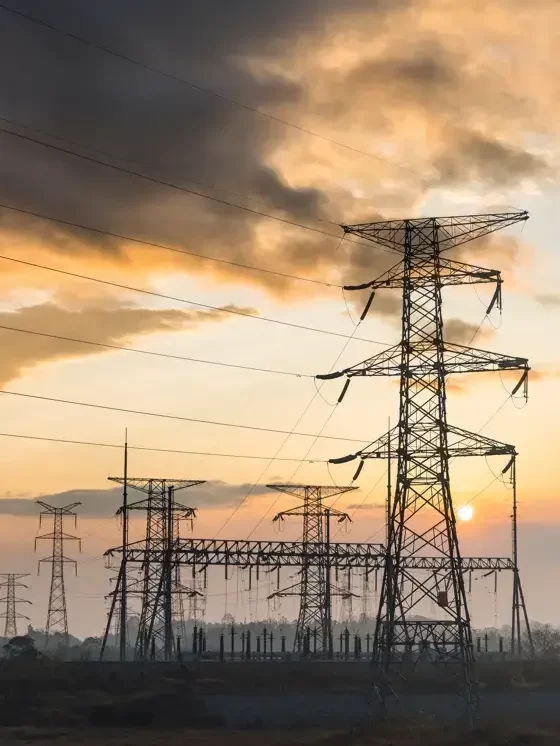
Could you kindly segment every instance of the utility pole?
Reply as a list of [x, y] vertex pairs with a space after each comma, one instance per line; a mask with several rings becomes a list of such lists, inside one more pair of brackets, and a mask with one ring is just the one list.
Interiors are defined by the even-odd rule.
[[50, 635], [54, 632], [59, 632], [64, 635], [65, 643], [68, 644], [68, 625], [64, 573], [64, 564], [73, 564], [77, 576], [77, 562], [64, 555], [64, 541], [78, 541], [81, 552], [81, 538], [65, 533], [63, 529], [64, 517], [74, 517], [74, 526], [77, 526], [77, 515], [73, 510], [82, 503], [74, 502], [58, 509], [42, 501], [36, 501], [43, 509], [40, 514], [39, 526], [41, 527], [43, 516], [53, 516], [53, 532], [35, 537], [35, 551], [38, 540], [47, 540], [52, 542], [52, 555], [38, 561], [38, 573], [42, 563], [48, 563], [52, 566], [50, 591], [46, 627], [46, 645], [48, 645]]
[[520, 578], [518, 548], [517, 496], [517, 474], [516, 470], [517, 462], [515, 453], [502, 471], [502, 475], [509, 472], [513, 495], [512, 524], [512, 559], [514, 568], [513, 575], [512, 618], [511, 629], [511, 655], [521, 657], [523, 653], [521, 637], [521, 614], [523, 614], [529, 647], [529, 657], [534, 658], [534, 648], [531, 628]]
[[[127, 606], [128, 600], [127, 596], [128, 588], [126, 553], [123, 553], [122, 563], [120, 573], [120, 587], [121, 591], [120, 602], [120, 616], [119, 655], [119, 659], [121, 663], [126, 661], [127, 639], [127, 629], [128, 611]], [[122, 543], [125, 548], [128, 544], [128, 452], [127, 431], [125, 428], [124, 463], [123, 492], [123, 499], [121, 519], [122, 521]], [[115, 598], [116, 600], [118, 584], [115, 590]]]
[[[333, 592], [330, 580], [330, 519], [335, 516], [340, 523], [350, 520], [347, 514], [332, 507], [325, 508], [323, 499], [343, 494], [357, 488], [353, 487], [333, 487], [285, 485], [268, 485], [268, 487], [280, 492], [296, 496], [304, 501], [294, 508], [278, 513], [272, 521], [283, 520], [287, 517], [299, 516], [303, 517], [301, 581], [290, 587], [274, 593], [269, 597], [300, 596], [300, 606], [296, 630], [294, 647], [299, 653], [309, 654], [309, 649], [303, 645], [307, 628], [316, 628], [318, 632], [317, 651], [326, 655], [330, 649], [332, 633], [332, 598]], [[310, 559], [311, 554], [315, 554], [314, 560]]]
[[[175, 534], [179, 524], [174, 520], [178, 517], [192, 520], [196, 515], [196, 510], [175, 501], [175, 492], [203, 483], [203, 480], [187, 480], [140, 478], [132, 478], [126, 477], [110, 477], [109, 480], [146, 494], [145, 498], [131, 503], [127, 501], [125, 517], [124, 504], [117, 513], [123, 513], [123, 521], [128, 523], [131, 511], [146, 512], [146, 529], [145, 540], [142, 545], [147, 557], [142, 568], [142, 575], [133, 587], [128, 584], [126, 592], [129, 597], [132, 593], [141, 596], [141, 608], [139, 625], [135, 646], [135, 658], [144, 659], [155, 657], [169, 661], [175, 658], [176, 642], [173, 630], [173, 594], [177, 591], [176, 582], [177, 577], [175, 555], [179, 537]], [[120, 570], [114, 600], [119, 594], [122, 598], [122, 587], [127, 565], [127, 544], [123, 544]], [[112, 603], [101, 652], [102, 658], [116, 604]], [[128, 530], [123, 535], [128, 542]], [[157, 553], [157, 559], [152, 558]]]
[[[397, 459], [395, 490], [392, 499], [383, 581], [373, 647], [374, 666], [380, 675], [377, 685], [383, 715], [386, 711], [387, 699], [399, 681], [395, 671], [426, 656], [435, 663], [455, 664], [461, 675], [470, 720], [474, 717], [477, 700], [474, 684], [472, 635], [449, 478], [449, 462], [453, 449], [458, 456], [508, 452], [504, 445], [448, 425], [446, 409], [446, 379], [451, 374], [489, 371], [522, 370], [522, 375], [512, 394], [527, 382], [529, 367], [526, 358], [506, 356], [444, 341], [441, 288], [460, 284], [494, 283], [495, 291], [487, 313], [501, 304], [501, 273], [450, 259], [446, 252], [475, 239], [528, 219], [526, 211], [500, 214], [408, 219], [344, 226], [345, 234], [352, 234], [392, 251], [402, 259], [378, 279], [347, 289], [370, 289], [367, 312], [377, 289], [402, 288], [402, 333], [400, 343], [358, 364], [335, 373], [318, 376], [322, 380], [346, 376], [345, 393], [351, 376], [398, 376], [400, 380], [400, 408], [397, 428], [363, 451], [341, 460], [359, 457], [363, 459], [393, 452]], [[431, 551], [448, 560], [445, 570], [431, 574], [411, 572], [404, 567], [403, 559], [422, 557]], [[418, 616], [430, 616], [430, 601], [437, 608], [436, 619], [418, 620]]]
[[28, 588], [28, 586], [20, 580], [30, 575], [28, 574], [1, 574], [0, 577], [4, 580], [0, 583], [0, 587], [6, 589], [6, 595], [0, 599], [0, 602], [5, 602], [6, 606], [6, 611], [0, 617], [5, 619], [4, 638], [11, 639], [17, 636], [17, 619], [24, 619], [28, 620], [30, 618], [17, 611], [17, 605], [23, 603], [31, 604], [29, 600], [20, 598], [16, 596], [16, 588]]

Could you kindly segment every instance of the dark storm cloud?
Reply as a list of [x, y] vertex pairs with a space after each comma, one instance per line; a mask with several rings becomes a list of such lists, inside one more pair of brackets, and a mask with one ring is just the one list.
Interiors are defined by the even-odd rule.
[[[318, 0], [181, 2], [173, 0], [140, 4], [135, 0], [78, 4], [65, 0], [13, 0], [13, 6], [65, 29], [248, 105], [328, 135], [344, 121], [341, 139], [371, 152], [384, 146], [421, 151], [428, 171], [436, 165], [433, 182], [440, 186], [478, 177], [496, 185], [544, 173], [543, 161], [518, 146], [461, 127], [463, 97], [471, 108], [483, 106], [475, 94], [487, 95], [496, 80], [475, 79], [471, 64], [432, 29], [416, 42], [398, 45], [386, 30], [398, 12], [410, 4], [405, 0]], [[222, 100], [0, 11], [0, 59], [6, 72], [0, 97], [0, 114], [112, 155], [124, 166], [237, 203], [337, 232], [336, 226], [313, 222], [337, 217], [373, 219], [402, 200], [405, 214], [428, 186], [428, 176], [407, 175], [415, 186], [402, 186], [393, 168], [379, 172], [380, 163], [357, 158], [333, 162], [329, 156], [351, 155], [308, 137], [297, 168], [276, 166], [291, 144], [308, 136]], [[72, 221], [270, 269], [330, 279], [340, 271], [344, 282], [360, 282], [387, 269], [386, 255], [373, 246], [336, 249], [336, 239], [290, 228], [238, 210], [184, 194], [1, 134], [4, 155], [0, 167], [0, 188], [14, 204]], [[285, 298], [308, 287], [281, 278], [183, 258], [174, 260], [122, 242], [0, 212], [0, 229], [8, 240], [13, 236], [65, 254], [71, 260], [100, 256], [149, 275], [160, 262], [182, 262], [174, 267], [259, 284]], [[362, 42], [355, 63], [325, 64], [327, 54], [337, 58], [343, 43], [333, 32], [339, 22], [350, 32], [371, 25], [371, 47]], [[330, 169], [329, 176], [306, 176], [309, 165]], [[347, 185], [363, 167], [363, 174], [354, 179], [358, 194], [363, 180], [365, 196], [357, 197]], [[392, 315], [398, 307], [394, 298], [375, 308]], [[318, 62], [314, 69], [304, 62], [315, 49]], [[237, 196], [203, 187], [201, 183], [236, 192]], [[69, 147], [100, 158], [105, 157], [74, 144]], [[410, 119], [410, 134], [398, 128]], [[426, 143], [419, 141], [416, 132], [425, 133]], [[49, 143], [68, 144], [42, 135]], [[379, 44], [391, 51], [379, 54]]]
[[[290, 186], [267, 162], [269, 154], [290, 132], [280, 124], [118, 59], [21, 19], [2, 13], [0, 60], [11, 69], [1, 96], [0, 115], [120, 157], [120, 165], [139, 167], [145, 172], [187, 186], [197, 181], [253, 196], [297, 220], [324, 217], [327, 198], [319, 189]], [[13, 7], [175, 74], [233, 97], [255, 108], [297, 104], [304, 92], [300, 84], [261, 69], [249, 69], [249, 58], [273, 59], [296, 46], [306, 35], [319, 31], [330, 16], [373, 8], [366, 0], [332, 0], [324, 2], [221, 1], [208, 3], [167, 1], [149, 4], [128, 1], [77, 4], [64, 0], [53, 2], [13, 2]], [[257, 249], [254, 232], [260, 220], [239, 211], [187, 196], [114, 172], [3, 134], [0, 138], [5, 152], [0, 171], [2, 189], [16, 205], [119, 232], [131, 232], [142, 238], [195, 244], [199, 252], [207, 246], [237, 261], [251, 261]], [[2, 226], [31, 238], [43, 238], [56, 249], [71, 253], [88, 248], [119, 256], [119, 242], [77, 233], [64, 229], [52, 229], [39, 222], [8, 215]], [[324, 239], [302, 239], [306, 249], [301, 264], [317, 269], [317, 257], [326, 250]], [[220, 198], [236, 199], [222, 192], [210, 192]], [[66, 147], [67, 143], [43, 138]], [[198, 265], [199, 271], [211, 268]]]
[[[30, 498], [12, 497], [0, 498], [0, 514], [19, 516], [37, 516], [41, 508], [36, 504], [36, 500], [40, 500], [58, 508], [74, 502], [82, 503], [76, 511], [82, 517], [105, 517], [114, 515], [122, 503], [122, 487], [116, 487], [111, 489], [77, 489]], [[183, 493], [178, 493], [177, 501], [195, 508], [213, 508], [228, 507], [238, 504], [254, 486], [249, 484], [231, 484], [220, 481], [209, 481], [202, 485], [191, 488]], [[263, 484], [252, 491], [251, 497], [254, 498], [272, 491]], [[130, 487], [129, 500], [131, 504], [135, 501], [143, 499], [143, 494]]]

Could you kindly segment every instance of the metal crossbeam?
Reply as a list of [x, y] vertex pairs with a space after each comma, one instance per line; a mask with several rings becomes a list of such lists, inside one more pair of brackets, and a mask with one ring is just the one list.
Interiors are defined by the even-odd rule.
[[[193, 539], [180, 539], [175, 548], [175, 562], [181, 565], [255, 567], [271, 568], [284, 567], [300, 567], [306, 563], [313, 563], [324, 557], [324, 546], [300, 542], [254, 541], [219, 539]], [[371, 571], [383, 569], [385, 564], [385, 547], [381, 544], [351, 543], [334, 542], [330, 546], [329, 556], [332, 569], [342, 570], [350, 568]], [[479, 557], [475, 558], [460, 558], [462, 572], [479, 571], [510, 571], [514, 569], [512, 559], [496, 557]], [[447, 557], [426, 557], [403, 558], [403, 566], [409, 570], [447, 571], [453, 562]], [[127, 562], [141, 564], [147, 561], [158, 563], [163, 560], [163, 551], [147, 548], [145, 542], [138, 542], [129, 545], [126, 551]], [[109, 549], [105, 554], [109, 561], [122, 553], [122, 547]]]

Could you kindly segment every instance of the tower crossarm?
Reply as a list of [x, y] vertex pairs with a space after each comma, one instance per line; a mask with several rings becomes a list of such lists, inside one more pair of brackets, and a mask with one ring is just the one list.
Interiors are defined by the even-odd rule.
[[[467, 284], [496, 283], [499, 287], [502, 283], [501, 274], [498, 270], [489, 269], [453, 260], [446, 257], [440, 257], [438, 269], [438, 283], [442, 286], [453, 286]], [[349, 285], [344, 287], [345, 291], [360, 290], [369, 288], [373, 290], [403, 288], [407, 274], [404, 261], [402, 261], [392, 267], [373, 281], [356, 286]], [[433, 262], [420, 262], [415, 263], [410, 281], [418, 288], [427, 286], [434, 281], [434, 269]]]
[[164, 478], [160, 479], [148, 478], [108, 477], [108, 480], [122, 485], [126, 484], [127, 487], [150, 495], [161, 496], [171, 487], [174, 492], [197, 485], [203, 484], [205, 480], [168, 479]]
[[[474, 433], [452, 425], [447, 425], [447, 437], [449, 458], [472, 456], [493, 456], [497, 455], [510, 456], [516, 455], [515, 446], [492, 439], [478, 433]], [[396, 458], [399, 454], [398, 426], [395, 427], [361, 450], [343, 457], [330, 459], [328, 463], [337, 464], [347, 463], [356, 459], [377, 459], [386, 460], [390, 458]], [[430, 445], [419, 439], [415, 449], [409, 449], [409, 453], [421, 456], [427, 455]]]
[[437, 240], [440, 252], [445, 251], [520, 222], [527, 221], [529, 216], [527, 210], [503, 213], [406, 219], [347, 225], [341, 226], [346, 234], [353, 234], [399, 253], [404, 253], [405, 235], [411, 236], [418, 251]]
[[[308, 515], [307, 507], [302, 505], [277, 513], [273, 518], [273, 522], [289, 517], [299, 516], [300, 517], [304, 517]], [[347, 513], [336, 508], [325, 507], [323, 510], [323, 516], [327, 509], [329, 514], [332, 518], [337, 518], [340, 520], [351, 520]]]
[[[444, 343], [440, 361], [435, 359], [433, 346], [430, 340], [417, 342], [408, 352], [407, 370], [409, 379], [416, 379], [419, 384], [424, 377], [432, 376], [440, 372], [444, 375], [481, 372], [521, 370], [525, 376], [530, 369], [527, 358], [510, 356], [452, 343]], [[315, 377], [320, 380], [328, 380], [341, 377], [374, 376], [400, 376], [403, 369], [401, 345], [396, 345], [354, 366], [327, 374], [320, 374]]]

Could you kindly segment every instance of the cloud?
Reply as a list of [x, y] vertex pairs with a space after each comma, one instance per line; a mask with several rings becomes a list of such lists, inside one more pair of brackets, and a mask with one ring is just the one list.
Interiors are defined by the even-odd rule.
[[[295, 123], [297, 130], [209, 95], [8, 15], [0, 57], [12, 72], [4, 91], [4, 115], [116, 156], [123, 165], [246, 206], [337, 233], [336, 223], [414, 214], [432, 189], [508, 188], [527, 178], [542, 184], [555, 177], [551, 155], [555, 133], [558, 70], [534, 55], [535, 40], [550, 39], [559, 17], [555, 4], [541, 0], [536, 14], [520, 3], [496, 2], [481, 22], [479, 8], [421, 0], [417, 3], [356, 0], [327, 0], [321, 3], [219, 2], [210, 4], [167, 0], [141, 10], [130, 0], [115, 5], [105, 0], [76, 7], [67, 0], [59, 0], [40, 11], [45, 20], [109, 46], [259, 110]], [[77, 222], [277, 271], [348, 282], [362, 282], [387, 269], [387, 255], [375, 248], [345, 244], [336, 252], [337, 241], [171, 190], [0, 134], [6, 146], [0, 170], [3, 192], [13, 204]], [[310, 297], [303, 283], [181, 256], [2, 212], [1, 240], [18, 258], [60, 258], [66, 267], [99, 265], [108, 276], [154, 275], [182, 271], [213, 280], [257, 285], [285, 300]], [[51, 284], [54, 278], [12, 267], [5, 274], [33, 287]], [[380, 158], [368, 158], [310, 136], [304, 130], [316, 131]], [[372, 310], [394, 314], [398, 303], [392, 299]]]
[[535, 296], [536, 301], [546, 308], [547, 310], [551, 310], [556, 309], [560, 307], [560, 294], [552, 293], [548, 293], [546, 294], [539, 294]]
[[492, 330], [455, 318], [446, 320], [444, 327], [444, 337], [447, 342], [464, 345], [470, 345], [482, 337], [492, 336]]
[[[50, 302], [33, 306], [25, 307], [13, 312], [0, 312], [0, 342], [7, 352], [0, 360], [0, 386], [39, 365], [60, 360], [79, 358], [107, 353], [105, 348], [16, 332], [1, 328], [5, 325], [13, 328], [54, 334], [65, 337], [89, 340], [103, 344], [114, 344], [125, 346], [136, 336], [158, 333], [195, 330], [207, 324], [224, 322], [233, 318], [230, 314], [212, 310], [147, 309], [113, 304], [107, 308], [88, 306], [80, 310], [67, 309]], [[244, 313], [259, 314], [255, 309], [237, 308]]]
[[386, 506], [382, 503], [355, 503], [347, 505], [347, 509], [351, 511], [366, 511], [384, 509]]
[[[36, 500], [40, 500], [56, 507], [60, 507], [75, 502], [82, 503], [76, 510], [80, 517], [105, 517], [114, 515], [122, 503], [122, 487], [108, 489], [74, 489], [63, 492], [37, 496], [36, 498], [8, 497], [0, 498], [0, 514], [18, 516], [38, 516], [41, 508], [36, 504]], [[233, 484], [215, 480], [177, 493], [177, 501], [189, 506], [200, 509], [226, 508], [238, 504], [241, 499], [246, 496], [253, 485], [247, 484]], [[250, 499], [272, 492], [266, 485], [256, 487]], [[129, 492], [130, 503], [143, 499], [142, 493], [131, 488]]]
[[525, 178], [540, 176], [548, 171], [548, 165], [544, 159], [523, 149], [477, 132], [466, 132], [459, 130], [449, 135], [445, 154], [436, 158], [434, 164], [443, 182], [450, 183], [472, 180], [480, 180], [492, 186], [504, 186], [515, 185]]

